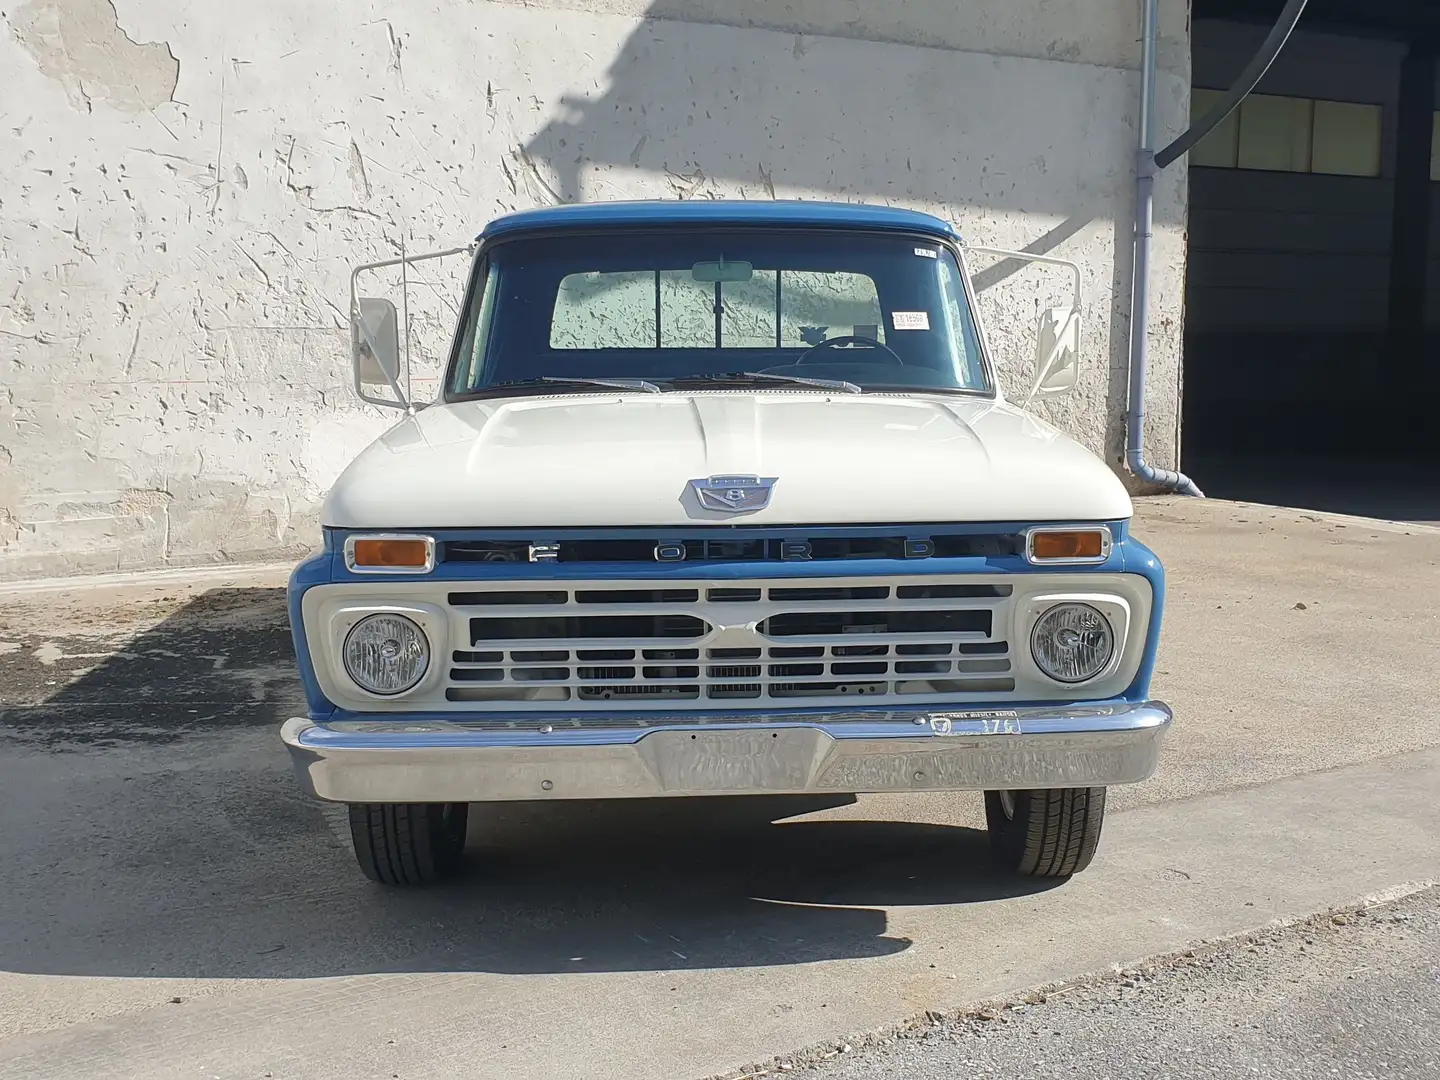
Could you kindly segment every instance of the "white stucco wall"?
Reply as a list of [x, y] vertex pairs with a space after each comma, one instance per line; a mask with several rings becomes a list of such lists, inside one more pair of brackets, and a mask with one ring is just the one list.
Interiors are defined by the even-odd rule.
[[[1118, 466], [1124, 407], [1140, 0], [912, 0], [891, 6], [850, 0], [534, 0], [523, 4], [445, 0], [415, 6], [280, 0], [0, 0], [0, 73], [0, 524], [0, 578], [233, 559], [312, 546], [322, 493], [351, 455], [395, 419], [351, 400], [344, 314], [349, 264], [466, 241], [494, 213], [552, 201], [628, 197], [829, 197], [908, 204], [957, 218], [973, 241], [1061, 254], [1085, 263], [1086, 369], [1079, 393], [1050, 414]], [[1163, 466], [1176, 458], [1183, 254], [1184, 168], [1164, 176], [1159, 193], [1149, 456]], [[1037, 294], [1060, 280], [1032, 269], [1008, 278], [986, 273], [985, 311], [1017, 315], [990, 326], [1012, 387], [1024, 379]], [[462, 265], [451, 259], [413, 288], [416, 393], [432, 392]], [[1161, 124], [1178, 132], [1188, 112], [1189, 53], [1186, 0], [1164, 0]]]

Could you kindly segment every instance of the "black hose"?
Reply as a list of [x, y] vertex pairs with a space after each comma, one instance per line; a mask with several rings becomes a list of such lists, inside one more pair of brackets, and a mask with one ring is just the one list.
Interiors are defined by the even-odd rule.
[[1157, 168], [1163, 169], [1190, 150], [1225, 119], [1255, 87], [1263, 77], [1288, 41], [1306, 7], [1308, 0], [1288, 0], [1276, 23], [1259, 51], [1223, 99], [1196, 124], [1155, 156], [1154, 163]]

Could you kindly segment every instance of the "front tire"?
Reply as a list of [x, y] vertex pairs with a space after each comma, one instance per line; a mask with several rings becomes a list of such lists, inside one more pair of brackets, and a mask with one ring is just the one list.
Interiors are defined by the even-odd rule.
[[992, 855], [998, 866], [1010, 872], [1039, 877], [1066, 878], [1085, 869], [1091, 863], [1099, 842], [1104, 815], [1106, 788], [1095, 788], [987, 791], [984, 797]]
[[416, 804], [348, 804], [349, 820], [356, 859], [363, 873], [374, 882], [395, 886], [417, 886], [441, 881], [457, 872], [462, 860], [468, 821], [468, 805], [461, 803]]

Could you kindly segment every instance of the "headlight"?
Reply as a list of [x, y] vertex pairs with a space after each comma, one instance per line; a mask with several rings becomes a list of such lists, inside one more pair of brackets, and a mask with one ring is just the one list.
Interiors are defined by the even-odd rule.
[[1035, 624], [1031, 639], [1032, 654], [1041, 671], [1051, 678], [1063, 683], [1079, 683], [1094, 677], [1109, 664], [1114, 651], [1114, 636], [1108, 620], [1095, 607], [1080, 603], [1062, 603], [1048, 609]]
[[412, 689], [424, 677], [429, 665], [430, 645], [423, 631], [413, 620], [397, 614], [376, 614], [364, 618], [349, 631], [344, 643], [343, 660], [346, 672], [355, 683], [368, 692], [379, 695], [396, 695]]

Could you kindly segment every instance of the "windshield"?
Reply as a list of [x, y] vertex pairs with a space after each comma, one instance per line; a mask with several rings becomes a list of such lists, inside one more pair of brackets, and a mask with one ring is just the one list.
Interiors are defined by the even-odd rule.
[[639, 380], [663, 391], [699, 386], [751, 384], [845, 386], [851, 391], [913, 389], [972, 393], [990, 390], [959, 265], [951, 251], [931, 238], [828, 229], [753, 230], [733, 229], [592, 232], [533, 237], [499, 243], [489, 250], [467, 310], [447, 382], [449, 399], [509, 393], [531, 383], [535, 392], [557, 392], [556, 380], [578, 380], [564, 390], [605, 389], [585, 380]]

